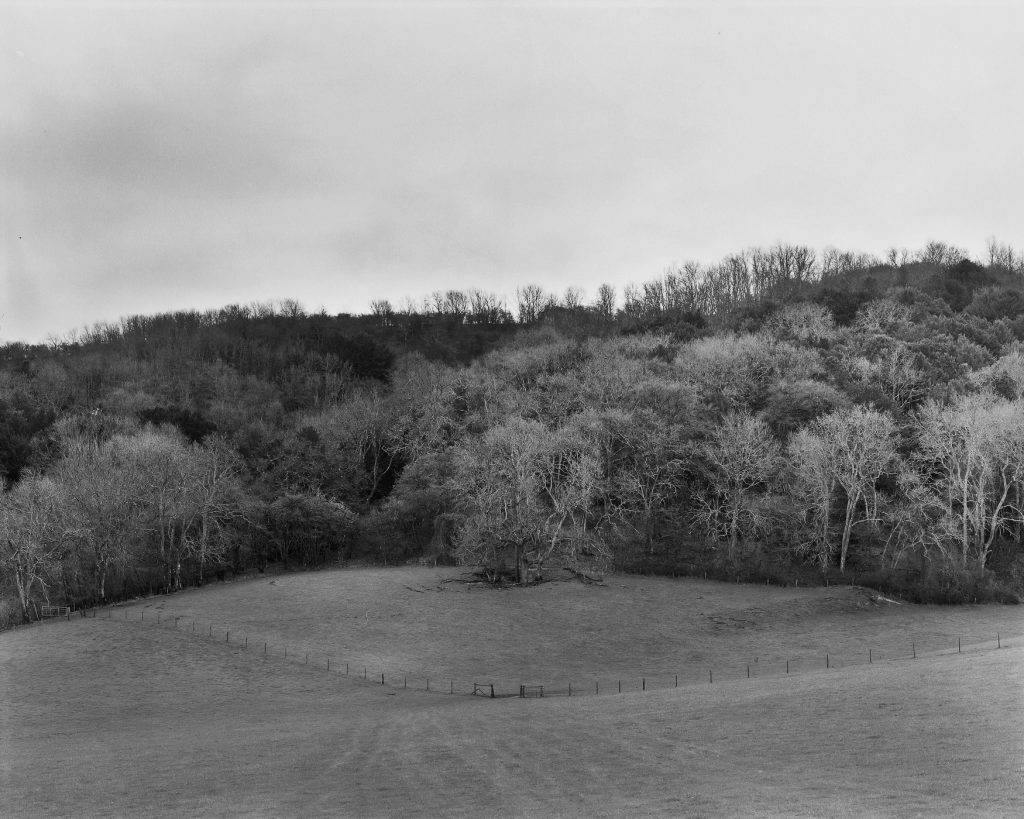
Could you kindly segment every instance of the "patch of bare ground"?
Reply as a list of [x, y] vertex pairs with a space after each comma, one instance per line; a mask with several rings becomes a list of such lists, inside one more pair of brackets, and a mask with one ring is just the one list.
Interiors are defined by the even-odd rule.
[[4, 815], [735, 815], [1017, 815], [1024, 786], [1024, 651], [1018, 638], [955, 653], [955, 636], [1021, 627], [1019, 609], [1003, 607], [942, 608], [874, 605], [855, 589], [800, 590], [613, 577], [603, 589], [566, 583], [503, 591], [443, 582], [451, 574], [427, 569], [288, 575], [271, 582], [241, 583], [138, 604], [191, 612], [233, 627], [277, 633], [283, 640], [314, 631], [315, 642], [394, 659], [469, 669], [482, 662], [512, 677], [522, 666], [534, 677], [571, 665], [583, 677], [615, 669], [623, 674], [699, 651], [723, 665], [750, 650], [820, 653], [920, 638], [919, 657], [717, 681], [618, 696], [497, 700], [398, 689], [356, 679], [192, 633], [185, 621], [147, 625], [99, 618], [46, 624], [0, 634], [0, 812]]

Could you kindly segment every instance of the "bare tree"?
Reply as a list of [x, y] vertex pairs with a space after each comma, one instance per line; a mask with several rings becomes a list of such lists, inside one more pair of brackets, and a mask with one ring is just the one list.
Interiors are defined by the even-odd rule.
[[80, 562], [91, 566], [93, 587], [89, 592], [104, 601], [106, 595], [106, 585], [111, 570], [128, 566], [134, 547], [142, 537], [140, 522], [142, 514], [137, 472], [127, 468], [109, 442], [93, 446], [70, 449], [51, 469], [51, 474], [58, 483], [69, 525], [69, 536], [78, 554]]
[[510, 319], [503, 301], [499, 296], [479, 290], [474, 290], [469, 293], [469, 317], [471, 322], [478, 324], [492, 325], [502, 323]]
[[616, 297], [615, 288], [609, 284], [601, 284], [598, 289], [597, 295], [594, 306], [599, 316], [606, 321], [610, 322], [615, 319], [616, 307]]
[[906, 248], [901, 248], [891, 247], [886, 253], [886, 261], [891, 267], [900, 268], [906, 266], [909, 262], [911, 258], [911, 252]]
[[742, 530], [755, 531], [761, 527], [762, 519], [757, 504], [751, 502], [751, 493], [756, 487], [769, 481], [777, 471], [780, 459], [780, 447], [764, 420], [745, 413], [729, 413], [713, 431], [709, 441], [701, 449], [708, 466], [706, 491], [698, 491], [698, 519], [716, 539], [726, 539], [729, 559], [735, 559]]
[[896, 458], [894, 422], [888, 414], [861, 407], [854, 407], [848, 410], [839, 410], [815, 420], [809, 428], [796, 434], [790, 441], [790, 461], [798, 478], [802, 496], [818, 536], [819, 557], [823, 566], [827, 566], [831, 549], [828, 539], [828, 527], [835, 488], [843, 490], [843, 523], [840, 544], [839, 569], [845, 571], [852, 529], [858, 523], [878, 520], [876, 486], [882, 475], [891, 468]]
[[1003, 400], [984, 394], [960, 397], [953, 405], [946, 407], [928, 401], [918, 414], [916, 427], [921, 451], [920, 464], [944, 509], [943, 527], [947, 537], [956, 547], [958, 562], [966, 569], [973, 560], [975, 571], [982, 573], [995, 538], [1009, 523], [1024, 521], [1024, 510], [1020, 509], [1021, 485], [1024, 480], [1024, 403]]
[[905, 329], [911, 322], [911, 315], [909, 310], [905, 305], [888, 298], [870, 301], [858, 310], [855, 320], [854, 325], [861, 333], [890, 335], [894, 333]]
[[584, 548], [603, 565], [608, 557], [599, 537], [587, 527], [588, 510], [598, 490], [598, 465], [586, 442], [571, 429], [551, 433], [538, 422], [514, 418], [487, 432], [482, 439], [461, 452], [457, 460], [457, 484], [463, 515], [456, 541], [456, 554], [463, 563], [482, 565], [495, 572], [511, 558], [516, 578], [523, 581], [528, 566], [536, 573], [555, 555], [566, 568], [587, 572], [580, 562]]
[[572, 311], [576, 310], [582, 305], [584, 294], [583, 289], [576, 287], [567, 287], [564, 293], [562, 302], [564, 307], [568, 310]]
[[381, 326], [390, 326], [393, 322], [395, 312], [390, 301], [386, 300], [380, 300], [370, 301], [371, 312], [378, 321]]
[[970, 254], [964, 250], [940, 241], [929, 241], [926, 245], [918, 254], [919, 261], [941, 267], [955, 265], [970, 258]]
[[800, 302], [786, 306], [767, 321], [764, 326], [764, 331], [780, 340], [794, 340], [805, 344], [810, 343], [815, 344], [825, 342], [835, 338], [836, 331], [834, 318], [828, 309], [817, 304], [809, 302]]
[[678, 424], [667, 422], [648, 409], [638, 408], [628, 413], [605, 412], [600, 420], [604, 423], [590, 426], [588, 433], [596, 438], [608, 489], [606, 503], [615, 520], [621, 521], [643, 536], [646, 547], [652, 551], [659, 534], [659, 523], [680, 491], [682, 474], [686, 464], [684, 458], [683, 428]]
[[1007, 271], [1011, 271], [1015, 269], [1016, 265], [1016, 253], [1010, 245], [1000, 243], [995, 236], [991, 236], [987, 241], [987, 249], [990, 267], [997, 268]]
[[521, 324], [531, 324], [538, 320], [549, 299], [543, 288], [535, 284], [527, 284], [517, 289], [518, 311], [518, 319]]
[[37, 592], [49, 603], [49, 580], [59, 566], [66, 539], [63, 511], [58, 488], [52, 480], [40, 477], [32, 477], [23, 480], [10, 491], [0, 491], [0, 569], [14, 582], [24, 620], [31, 619]]
[[190, 453], [191, 501], [197, 523], [196, 530], [190, 540], [191, 552], [198, 569], [198, 579], [202, 583], [207, 565], [222, 562], [230, 544], [225, 530], [232, 523], [246, 519], [246, 505], [242, 500], [242, 491], [239, 482], [240, 465], [229, 444], [224, 439], [214, 439], [205, 446], [194, 446]]
[[623, 312], [628, 316], [636, 318], [643, 314], [643, 299], [639, 288], [634, 283], [628, 283], [623, 290]]

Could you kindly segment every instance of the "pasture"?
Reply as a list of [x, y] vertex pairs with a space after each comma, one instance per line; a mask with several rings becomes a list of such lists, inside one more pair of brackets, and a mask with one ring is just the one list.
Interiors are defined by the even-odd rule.
[[[1024, 616], [1016, 606], [926, 607], [886, 603], [853, 588], [794, 589], [612, 575], [602, 587], [561, 582], [499, 591], [463, 581], [459, 572], [445, 569], [368, 569], [280, 575], [139, 601], [104, 618], [57, 621], [0, 634], [0, 813], [7, 815], [623, 815], [1017, 814], [1024, 785]], [[574, 685], [581, 691], [600, 679], [603, 696], [492, 700], [391, 685], [401, 677]], [[387, 686], [338, 672], [344, 660], [388, 673]], [[611, 680], [647, 677], [655, 690], [604, 695]], [[289, 648], [290, 656], [262, 652], [262, 642]], [[787, 658], [796, 661], [789, 676], [780, 669]], [[193, 635], [192, 619], [208, 627]]]

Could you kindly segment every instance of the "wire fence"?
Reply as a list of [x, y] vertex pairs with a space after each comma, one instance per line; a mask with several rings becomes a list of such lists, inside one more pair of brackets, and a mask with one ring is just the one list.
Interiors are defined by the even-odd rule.
[[527, 680], [486, 676], [475, 678], [395, 672], [363, 659], [339, 657], [334, 654], [267, 639], [188, 616], [162, 612], [148, 612], [131, 606], [120, 610], [111, 607], [61, 611], [60, 619], [79, 617], [172, 630], [265, 657], [311, 667], [364, 684], [450, 696], [461, 695], [493, 699], [513, 697], [526, 698], [597, 696], [662, 690], [743, 680], [774, 679], [816, 671], [839, 670], [943, 655], [972, 654], [1024, 644], [1018, 633], [965, 633], [955, 638], [946, 636], [909, 640], [903, 645], [836, 652], [827, 651], [788, 656], [757, 656], [748, 661], [715, 664], [681, 663], [678, 670], [626, 676], [609, 675], [541, 680]]

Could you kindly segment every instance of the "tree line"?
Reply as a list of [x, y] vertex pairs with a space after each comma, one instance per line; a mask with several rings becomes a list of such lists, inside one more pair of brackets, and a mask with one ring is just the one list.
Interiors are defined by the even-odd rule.
[[590, 302], [576, 289], [557, 297], [537, 285], [519, 288], [515, 314], [495, 295], [449, 291], [397, 309], [380, 300], [366, 316], [308, 314], [295, 302], [123, 319], [41, 346], [10, 344], [0, 350], [0, 568], [6, 621], [35, 617], [41, 602], [85, 603], [193, 584], [269, 565], [320, 566], [342, 559], [455, 561], [524, 583], [556, 566], [592, 578], [615, 568], [786, 582], [847, 578], [928, 600], [1009, 599], [1024, 590], [1024, 308], [1021, 257], [992, 240], [986, 265], [937, 241], [917, 253], [892, 251], [887, 258], [785, 245], [733, 254], [716, 265], [683, 264], [621, 293], [604, 284]]

